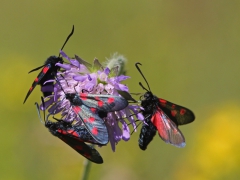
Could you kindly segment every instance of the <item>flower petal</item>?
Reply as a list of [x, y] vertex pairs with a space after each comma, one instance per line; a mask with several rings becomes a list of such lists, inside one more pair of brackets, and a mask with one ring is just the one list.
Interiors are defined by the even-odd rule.
[[88, 77], [87, 75], [76, 75], [78, 76], [73, 76], [73, 79], [76, 81], [80, 81], [81, 82], [85, 81]]
[[69, 64], [56, 63], [56, 66], [58, 66], [66, 70], [70, 70], [71, 69], [71, 65]]

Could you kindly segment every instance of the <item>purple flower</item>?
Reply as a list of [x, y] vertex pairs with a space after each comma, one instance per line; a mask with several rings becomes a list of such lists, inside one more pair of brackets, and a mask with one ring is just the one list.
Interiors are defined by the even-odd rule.
[[[67, 56], [62, 50], [60, 53], [65, 59], [69, 61], [69, 64], [64, 63], [64, 64], [57, 63], [56, 65], [62, 68], [64, 70], [58, 72], [56, 78], [57, 79], [54, 85], [53, 91], [53, 95], [49, 96], [45, 99], [45, 107], [42, 107], [42, 109], [48, 109], [48, 112], [53, 115], [60, 113], [63, 121], [69, 122], [73, 122], [79, 125], [82, 125], [82, 119], [80, 119], [79, 115], [74, 112], [74, 109], [66, 97], [66, 93], [80, 93], [85, 92], [90, 94], [94, 94], [120, 96], [119, 91], [123, 91], [128, 92], [129, 90], [127, 86], [121, 83], [125, 80], [129, 78], [129, 77], [119, 73], [125, 72], [122, 67], [119, 67], [125, 63], [120, 63], [124, 58], [122, 55], [119, 61], [117, 54], [115, 54], [113, 59], [117, 62], [117, 64], [110, 60], [105, 68], [95, 59], [93, 67], [88, 65], [90, 64], [80, 62]], [[128, 142], [131, 133], [128, 124], [132, 125], [135, 131], [137, 126], [135, 120], [132, 114], [135, 114], [138, 120], [143, 120], [144, 118], [140, 112], [139, 114], [140, 107], [137, 105], [128, 105], [127, 107], [119, 111], [112, 112], [108, 112], [106, 117], [103, 118], [108, 131], [110, 143], [113, 151], [115, 151], [115, 146], [121, 139]]]

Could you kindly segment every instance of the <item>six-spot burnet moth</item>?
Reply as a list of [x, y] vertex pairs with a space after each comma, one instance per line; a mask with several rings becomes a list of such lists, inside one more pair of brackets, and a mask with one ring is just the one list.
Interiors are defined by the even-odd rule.
[[147, 90], [139, 81], [139, 84], [143, 89], [147, 91], [143, 96], [143, 98], [141, 101], [141, 105], [144, 109], [142, 113], [145, 119], [140, 133], [139, 142], [139, 147], [143, 150], [145, 150], [150, 142], [151, 142], [157, 131], [162, 140], [175, 146], [182, 147], [186, 146], [184, 137], [180, 130], [178, 129], [178, 125], [182, 125], [190, 123], [194, 121], [195, 117], [192, 111], [182, 106], [174, 104], [170, 102], [160, 98], [152, 94], [150, 87], [146, 79], [138, 66], [141, 63], [136, 63], [135, 65], [139, 72], [142, 76], [148, 86]]
[[[59, 53], [59, 56], [51, 56], [45, 61], [44, 65], [43, 65], [32, 70], [29, 73], [40, 69], [43, 68], [36, 78], [35, 79], [26, 96], [23, 103], [25, 103], [27, 99], [32, 92], [38, 83], [42, 88], [43, 89], [45, 89], [43, 93], [44, 98], [45, 97], [51, 95], [53, 91], [53, 82], [46, 82], [49, 80], [54, 80], [54, 76], [55, 78], [57, 72], [60, 68], [60, 67], [55, 65], [58, 63], [63, 63], [63, 61], [62, 56], [61, 58]], [[68, 36], [63, 45], [61, 49], [62, 50], [67, 42], [74, 32], [74, 25], [71, 32]]]
[[64, 92], [64, 91], [59, 81], [56, 79], [57, 82], [60, 87], [64, 93], [65, 94], [65, 98], [69, 101], [73, 110], [78, 116], [88, 131], [92, 136], [98, 143], [103, 145], [107, 144], [109, 140], [107, 128], [104, 122], [103, 118], [106, 117], [108, 112], [112, 112], [121, 110], [127, 107], [128, 105], [128, 101], [124, 98], [120, 96], [109, 95], [95, 94], [85, 93], [81, 92], [69, 93]]
[[[103, 163], [103, 159], [99, 153], [94, 147], [84, 143], [86, 142], [94, 144], [98, 144], [92, 137], [89, 133], [84, 126], [76, 125], [73, 124], [62, 120], [58, 120], [54, 118], [58, 122], [53, 122], [48, 120], [48, 118], [51, 114], [48, 115], [46, 119], [45, 118], [45, 110], [44, 113], [44, 122], [45, 126], [51, 133], [53, 135], [57, 137], [63, 141], [84, 157], [95, 163], [99, 164]], [[37, 107], [38, 112], [41, 122], [42, 120], [40, 114], [39, 104], [35, 103]], [[42, 98], [42, 103], [44, 108], [44, 102]]]

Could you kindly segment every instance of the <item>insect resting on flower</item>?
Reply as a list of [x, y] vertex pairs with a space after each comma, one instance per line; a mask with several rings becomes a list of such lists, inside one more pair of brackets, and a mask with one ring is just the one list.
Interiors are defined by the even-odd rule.
[[[58, 63], [63, 63], [63, 61], [62, 56], [61, 58], [59, 53], [59, 56], [51, 56], [45, 61], [44, 65], [43, 65], [32, 70], [29, 73], [36, 71], [42, 68], [43, 68], [36, 78], [35, 79], [26, 96], [23, 103], [24, 104], [36, 86], [37, 85], [39, 84], [41, 86], [44, 97], [51, 95], [53, 91], [53, 82], [48, 81], [50, 80], [54, 80], [54, 78], [59, 70], [60, 70], [60, 67], [55, 65]], [[63, 45], [61, 49], [62, 50], [69, 39], [73, 34], [74, 32], [74, 25], [71, 32], [68, 36]]]
[[194, 121], [195, 117], [192, 111], [182, 106], [174, 104], [166, 100], [159, 98], [151, 93], [150, 87], [146, 79], [140, 69], [138, 65], [142, 65], [140, 63], [136, 63], [135, 65], [139, 72], [142, 76], [148, 86], [147, 90], [139, 81], [139, 84], [143, 89], [147, 91], [143, 96], [143, 98], [141, 101], [141, 105], [143, 108], [142, 113], [145, 119], [141, 129], [139, 140], [139, 147], [143, 150], [145, 150], [150, 142], [151, 142], [157, 131], [160, 137], [164, 142], [168, 143], [177, 147], [183, 147], [186, 145], [184, 136], [178, 128], [178, 125], [184, 125], [190, 123]]
[[107, 128], [102, 118], [106, 117], [108, 112], [112, 112], [121, 110], [127, 107], [128, 105], [128, 101], [124, 99], [124, 98], [120, 96], [108, 95], [97, 94], [83, 93], [82, 92], [78, 93], [77, 92], [73, 93], [65, 93], [62, 87], [59, 83], [59, 85], [64, 93], [67, 100], [69, 100], [71, 107], [73, 110], [78, 116], [88, 131], [97, 142], [103, 145], [107, 144], [109, 140]]
[[[80, 154], [91, 161], [95, 163], [99, 164], [103, 163], [103, 159], [99, 153], [94, 147], [84, 143], [87, 142], [93, 144], [98, 144], [92, 137], [83, 125], [76, 125], [72, 123], [63, 121], [64, 120], [57, 120], [58, 119], [54, 118], [57, 122], [53, 122], [48, 120], [48, 118], [51, 114], [47, 115], [47, 119], [45, 119], [45, 110], [44, 113], [44, 121], [45, 127], [49, 130], [51, 134], [57, 137], [71, 147]], [[42, 123], [42, 120], [40, 114], [40, 108], [39, 106], [36, 102], [35, 104], [37, 107], [38, 114], [41, 121]], [[44, 102], [42, 97], [43, 106], [44, 106]]]

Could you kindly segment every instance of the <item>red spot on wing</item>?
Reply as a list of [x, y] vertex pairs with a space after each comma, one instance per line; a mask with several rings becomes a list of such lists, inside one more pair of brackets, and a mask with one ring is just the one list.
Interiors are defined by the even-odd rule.
[[176, 106], [175, 104], [172, 104], [172, 105], [173, 110]]
[[100, 101], [99, 97], [95, 97], [96, 102], [97, 101]]
[[29, 91], [32, 91], [33, 89], [33, 87], [30, 87]]
[[87, 100], [87, 98], [88, 94], [86, 93], [80, 93], [80, 98], [83, 100]]
[[159, 98], [160, 105], [163, 107], [165, 107], [167, 103], [167, 101], [163, 99]]
[[168, 102], [166, 100], [159, 98], [160, 103], [166, 104]]
[[98, 134], [98, 130], [95, 126], [91, 131], [93, 135], [97, 135]]
[[67, 132], [61, 129], [58, 129], [57, 131], [62, 134], [67, 134]]
[[104, 103], [103, 104], [103, 100], [102, 102], [99, 97], [95, 97], [95, 99], [98, 103], [98, 106], [101, 107], [102, 107]]
[[78, 150], [82, 150], [84, 148], [80, 145], [76, 145], [75, 147], [74, 145], [74, 149]]
[[114, 98], [110, 97], [111, 98], [107, 98], [109, 99], [107, 100], [110, 105], [112, 103], [116, 100]]
[[49, 67], [44, 67], [42, 71], [45, 75], [49, 69]]
[[98, 106], [101, 107], [102, 107], [104, 103], [102, 102], [104, 101], [98, 101]]
[[34, 81], [37, 82], [38, 82], [38, 76], [37, 79], [36, 77]]
[[171, 114], [174, 118], [176, 116], [177, 112], [176, 110], [171, 110]]
[[81, 110], [82, 109], [78, 106], [74, 106], [73, 109], [73, 110], [77, 115]]
[[71, 129], [67, 131], [67, 133], [73, 135], [71, 136], [79, 137], [79, 135], [75, 130]]
[[90, 158], [92, 156], [87, 152], [86, 152], [82, 155], [84, 155], [84, 157]]
[[95, 119], [94, 117], [90, 117], [88, 120], [88, 122], [92, 123], [96, 120]]
[[90, 109], [92, 113], [96, 113], [96, 108], [92, 108], [92, 106]]
[[186, 109], [182, 109], [184, 108], [180, 109], [180, 115], [184, 115], [186, 113]]
[[79, 137], [78, 133], [76, 133], [76, 131], [72, 129], [66, 131], [61, 129], [56, 130], [61, 134], [65, 135], [70, 134], [73, 136], [78, 137]]

